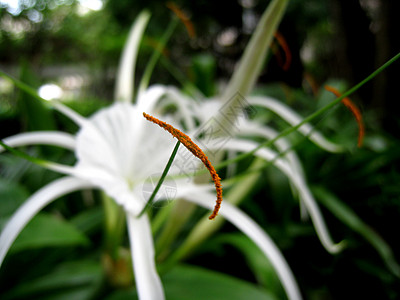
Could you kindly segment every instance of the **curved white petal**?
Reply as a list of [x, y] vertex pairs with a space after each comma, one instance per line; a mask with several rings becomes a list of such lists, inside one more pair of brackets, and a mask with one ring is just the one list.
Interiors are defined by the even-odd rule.
[[156, 111], [156, 106], [158, 102], [163, 96], [167, 94], [168, 90], [168, 87], [162, 85], [156, 84], [158, 85], [153, 85], [139, 95], [137, 101], [137, 105], [138, 109], [150, 114]]
[[[239, 135], [245, 134], [256, 135], [263, 137], [266, 139], [272, 139], [279, 135], [277, 131], [267, 126], [262, 126], [255, 123], [251, 121], [241, 123]], [[304, 176], [304, 172], [300, 161], [295, 152], [290, 151], [283, 156], [286, 157], [294, 171], [299, 173], [300, 176]], [[290, 142], [284, 137], [275, 142], [276, 147], [282, 152], [288, 151], [291, 147]]]
[[262, 15], [254, 32], [239, 62], [237, 67], [221, 97], [224, 103], [229, 100], [237, 93], [239, 93], [245, 96], [251, 91], [262, 69], [268, 50], [278, 26], [283, 16], [289, 1], [287, 0], [272, 0]]
[[[288, 163], [279, 158], [274, 158], [278, 155], [271, 150], [264, 147], [253, 154], [268, 161], [274, 160], [273, 164], [283, 172], [296, 188], [299, 194], [300, 198], [304, 203], [310, 215], [318, 236], [322, 244], [329, 253], [336, 253], [341, 251], [344, 245], [340, 243], [336, 244], [333, 242], [319, 208], [303, 178], [294, 172]], [[230, 139], [232, 140], [227, 141], [223, 148], [228, 149], [246, 152], [253, 150], [258, 146], [255, 142], [244, 140]]]
[[[13, 148], [15, 147], [28, 145], [35, 144], [46, 144], [50, 145], [72, 147], [75, 141], [74, 141], [73, 137], [67, 134], [63, 134], [62, 132], [31, 132], [29, 133], [23, 133], [12, 136], [4, 139], [4, 144], [9, 146]], [[70, 166], [32, 157], [33, 158], [25, 158], [32, 162], [46, 168], [63, 174], [72, 175], [74, 174], [74, 168]], [[0, 145], [0, 153], [6, 149]]]
[[168, 87], [167, 94], [167, 95], [171, 101], [172, 101], [176, 104], [181, 116], [184, 121], [184, 122], [187, 127], [187, 131], [193, 131], [195, 128], [194, 111], [193, 107], [196, 103], [195, 104], [194, 99], [190, 99], [185, 96], [177, 89], [173, 87]]
[[[302, 299], [297, 283], [287, 263], [282, 254], [275, 244], [265, 231], [261, 228], [248, 216], [238, 208], [225, 201], [222, 204], [219, 214], [229, 221], [250, 238], [262, 251], [274, 267], [290, 300], [297, 300]], [[213, 209], [215, 200], [215, 195], [211, 193], [190, 193], [185, 196], [185, 199], [211, 210]]]
[[[275, 144], [279, 151], [282, 152], [289, 150], [289, 152], [285, 153], [284, 156], [288, 161], [294, 172], [297, 173], [299, 177], [305, 178], [305, 174], [300, 161], [298, 157], [295, 152], [290, 150], [291, 146], [290, 142], [284, 137], [276, 141]], [[249, 120], [241, 123], [239, 135], [245, 134], [256, 135], [263, 137], [266, 139], [272, 139], [278, 136], [278, 132], [275, 130], [267, 126], [261, 126]], [[304, 207], [303, 200], [300, 203], [300, 212], [302, 220], [306, 220], [308, 216], [307, 211]], [[293, 193], [295, 191], [292, 186]]]
[[[250, 105], [259, 106], [266, 108], [272, 111], [277, 114], [291, 125], [294, 126], [300, 123], [304, 119], [294, 111], [285, 105], [274, 99], [269, 97], [263, 96], [252, 96], [247, 98]], [[341, 152], [344, 150], [342, 146], [333, 143], [326, 139], [323, 135], [316, 131], [314, 129], [310, 124], [304, 124], [298, 129], [301, 133], [309, 138], [313, 142], [318, 146], [328, 151], [333, 152]]]
[[[31, 145], [41, 144], [48, 145], [57, 146], [71, 150], [75, 150], [75, 137], [69, 134], [63, 132], [55, 131], [38, 131], [34, 132], [29, 132], [17, 134], [13, 136], [5, 138], [3, 141], [6, 144], [12, 147], [18, 147], [22, 146]], [[0, 153], [4, 151], [4, 147], [0, 146]]]
[[39, 165], [41, 166], [48, 169], [65, 175], [69, 175], [73, 176], [76, 174], [76, 170], [74, 167], [67, 165], [60, 164], [49, 161], [43, 161], [43, 163]]
[[134, 24], [133, 24], [129, 33], [128, 40], [125, 45], [123, 51], [120, 61], [116, 81], [115, 100], [128, 102], [132, 101], [133, 97], [134, 74], [136, 62], [137, 55], [141, 39], [145, 28], [151, 15], [147, 12], [142, 12], [137, 18]]
[[128, 231], [131, 247], [131, 252], [136, 284], [140, 300], [161, 300], [165, 299], [164, 293], [161, 281], [156, 270], [155, 261], [155, 254], [150, 223], [146, 214], [139, 218], [127, 213], [127, 219]]
[[68, 193], [78, 190], [92, 187], [91, 183], [72, 177], [65, 177], [52, 182], [32, 195], [16, 212], [7, 223], [0, 235], [0, 267], [6, 254], [18, 235], [30, 220], [44, 207], [56, 199]]
[[[88, 120], [87, 125], [81, 128], [77, 136], [76, 154], [78, 161], [76, 168], [76, 175], [95, 184], [100, 187], [110, 196], [117, 199], [121, 199], [120, 195], [127, 195], [131, 193], [134, 187], [151, 176], [162, 172], [171, 154], [175, 143], [172, 137], [156, 125], [149, 122], [144, 118], [141, 106], [123, 102], [116, 102], [111, 106], [101, 110]], [[155, 88], [147, 91], [152, 93], [148, 103], [144, 103], [143, 106], [152, 105], [162, 93], [163, 89]]]

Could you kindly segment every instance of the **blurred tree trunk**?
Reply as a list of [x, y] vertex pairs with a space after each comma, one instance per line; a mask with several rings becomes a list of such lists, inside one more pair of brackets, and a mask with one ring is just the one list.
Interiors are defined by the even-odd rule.
[[[386, 0], [376, 0], [370, 2], [369, 15], [362, 7], [359, 1], [337, 0], [330, 0], [333, 21], [337, 35], [335, 43], [336, 63], [337, 68], [333, 70], [333, 75], [347, 80], [352, 84], [358, 83], [374, 70], [400, 51], [400, 41], [399, 37], [400, 21], [398, 14], [400, 7], [400, 1]], [[393, 134], [399, 136], [400, 118], [398, 95], [395, 90], [400, 74], [400, 62], [398, 61], [373, 80], [373, 83], [362, 87], [357, 94], [366, 108], [373, 109], [377, 112], [380, 123], [384, 128]]]
[[[400, 73], [400, 61], [397, 61], [377, 77], [374, 88], [373, 101], [374, 106], [382, 109], [382, 122], [385, 129], [400, 138], [400, 108], [399, 93], [398, 89]], [[400, 1], [388, 0], [379, 0], [380, 4], [378, 8], [376, 20], [377, 29], [376, 36], [376, 47], [377, 51], [376, 60], [376, 67], [381, 65], [400, 51], [400, 40], [399, 36], [400, 24], [400, 18], [398, 14], [400, 10]]]
[[[375, 40], [370, 28], [371, 21], [365, 12], [360, 6], [359, 1], [337, 0], [330, 0], [333, 21], [336, 35], [335, 44], [336, 61], [333, 65], [337, 67], [333, 70], [333, 75], [345, 79], [352, 84], [359, 82], [371, 73], [375, 67]], [[368, 85], [359, 90], [358, 95], [367, 106], [372, 102], [372, 85]]]

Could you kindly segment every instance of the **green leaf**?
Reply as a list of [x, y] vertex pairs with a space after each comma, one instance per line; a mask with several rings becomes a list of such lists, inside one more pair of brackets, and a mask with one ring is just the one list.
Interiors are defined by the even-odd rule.
[[325, 206], [341, 221], [351, 229], [357, 232], [367, 240], [375, 249], [379, 254], [385, 263], [387, 267], [392, 273], [398, 277], [400, 277], [400, 267], [396, 261], [391, 248], [376, 231], [361, 220], [354, 211], [326, 190], [322, 188], [318, 187], [312, 189], [314, 193], [321, 203]]
[[163, 276], [162, 280], [164, 284], [165, 291], [167, 299], [181, 300], [185, 300], [189, 299], [194, 300], [221, 300], [225, 299], [234, 300], [252, 299], [263, 300], [271, 300], [275, 298], [266, 291], [259, 287], [251, 283], [229, 276], [225, 274], [193, 266], [185, 265], [179, 265]]
[[[0, 177], [0, 220], [11, 215], [29, 196], [29, 192], [22, 186], [12, 181], [4, 179]], [[0, 226], [1, 229], [1, 223]]]
[[[261, 288], [251, 283], [229, 276], [225, 274], [209, 270], [200, 267], [185, 265], [178, 265], [163, 276], [162, 280], [164, 287], [166, 299], [181, 300], [225, 300], [223, 299], [232, 300], [255, 299], [260, 300], [276, 300], [276, 298]], [[104, 300], [114, 300], [137, 299], [137, 292], [133, 289], [129, 290], [115, 292]]]
[[[56, 128], [54, 118], [50, 109], [41, 101], [37, 101], [36, 97], [34, 97], [29, 93], [23, 90], [21, 90], [19, 94], [18, 101], [18, 105], [21, 113], [22, 121], [26, 123], [27, 127], [31, 130], [52, 130]], [[30, 70], [27, 62], [23, 62], [21, 69], [20, 80], [25, 83], [31, 86], [37, 86], [39, 81], [37, 76], [34, 75]]]
[[275, 295], [279, 296], [279, 299], [283, 299], [285, 294], [279, 279], [271, 263], [265, 258], [265, 254], [246, 236], [240, 233], [234, 233], [232, 234], [226, 234], [219, 237], [215, 239], [215, 243], [227, 243], [232, 245], [236, 248], [242, 252], [246, 259], [247, 264], [254, 274], [258, 282], [270, 291]]
[[128, 289], [126, 290], [119, 290], [114, 292], [104, 299], [105, 300], [124, 300], [128, 299], [133, 300], [138, 299], [137, 292], [135, 289]]
[[289, 1], [285, 0], [272, 0], [263, 14], [254, 32], [231, 79], [222, 96], [222, 100], [224, 103], [233, 97], [238, 92], [245, 97], [252, 89], [260, 73], [270, 45], [274, 35], [286, 9], [286, 7]]
[[74, 227], [74, 226], [63, 220], [47, 214], [41, 213], [34, 217], [30, 223], [23, 230], [15, 241], [10, 250], [13, 253], [29, 249], [34, 249], [46, 247], [53, 247], [87, 245], [89, 244], [89, 239]]
[[206, 54], [202, 54], [195, 56], [192, 60], [192, 70], [194, 78], [195, 84], [204, 95], [205, 97], [209, 97], [213, 96], [216, 89], [215, 85], [216, 65], [217, 65], [216, 60], [212, 55]]
[[80, 213], [72, 218], [70, 222], [72, 224], [80, 231], [86, 234], [90, 234], [96, 231], [96, 230], [100, 230], [103, 229], [104, 223], [104, 211], [102, 207], [93, 207], [95, 208], [85, 210]]
[[132, 26], [120, 60], [116, 81], [115, 96], [115, 100], [122, 101], [132, 101], [134, 92], [133, 86], [134, 82], [134, 72], [136, 64], [137, 56], [141, 39], [144, 31], [150, 18], [150, 13], [147, 11], [142, 11], [136, 19]]
[[78, 300], [86, 300], [92, 298], [99, 288], [102, 281], [102, 270], [101, 265], [97, 262], [86, 260], [63, 263], [55, 268], [53, 272], [34, 280], [19, 285], [1, 297], [4, 299], [30, 299], [53, 300], [67, 300], [71, 299]]

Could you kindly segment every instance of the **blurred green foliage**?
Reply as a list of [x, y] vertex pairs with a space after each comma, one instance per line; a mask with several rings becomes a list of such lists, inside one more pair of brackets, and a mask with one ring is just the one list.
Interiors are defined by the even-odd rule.
[[[356, 102], [362, 105], [367, 131], [364, 148], [356, 149], [357, 125], [346, 108], [338, 106], [318, 121], [317, 128], [332, 140], [347, 146], [348, 152], [341, 154], [327, 154], [296, 135], [289, 136], [294, 141], [310, 184], [315, 187], [316, 195], [322, 205], [324, 214], [336, 240], [345, 239], [348, 246], [344, 252], [335, 256], [327, 254], [317, 239], [311, 224], [300, 219], [297, 200], [292, 195], [286, 178], [272, 167], [263, 170], [255, 188], [242, 207], [267, 231], [282, 250], [294, 272], [306, 299], [399, 299], [400, 285], [393, 260], [399, 260], [400, 247], [395, 229], [399, 227], [400, 201], [400, 142], [393, 134], [400, 126], [385, 132], [373, 107], [359, 95], [355, 95]], [[143, 71], [172, 14], [162, 1], [107, 1], [102, 10], [80, 15], [77, 1], [38, 0], [24, 1], [19, 14], [9, 13], [2, 3], [0, 10], [0, 66], [17, 74], [22, 81], [36, 88], [53, 77], [39, 72], [43, 67], [57, 65], [84, 65], [89, 67], [90, 83], [82, 97], [69, 99], [66, 104], [82, 115], [88, 116], [111, 101], [116, 66], [131, 23], [142, 9], [147, 8], [153, 13], [152, 21], [143, 43], [137, 68], [139, 72]], [[27, 226], [0, 270], [0, 294], [2, 299], [125, 299], [136, 295], [134, 290], [119, 290], [108, 282], [101, 266], [104, 222], [104, 213], [96, 193], [75, 193], [56, 201]], [[268, 1], [248, 1], [255, 5], [247, 8], [234, 1], [214, 1], [177, 2], [189, 12], [196, 28], [197, 38], [190, 39], [183, 25], [176, 30], [166, 50], [152, 77], [154, 82], [194, 86], [207, 97], [215, 95], [219, 88], [219, 83], [229, 76], [249, 36], [244, 30], [243, 11], [253, 11], [256, 17], [265, 7]], [[274, 56], [270, 57], [256, 92], [278, 98], [305, 116], [332, 100], [332, 95], [318, 89], [325, 81], [346, 88], [353, 83], [336, 80], [332, 70], [335, 36], [328, 1], [296, 1], [291, 2], [281, 27], [294, 57], [290, 71], [284, 72]], [[187, 262], [193, 266], [179, 265], [162, 275], [168, 299], [245, 299], [280, 299], [281, 288], [267, 262], [261, 260], [254, 245], [225, 225], [222, 232], [203, 246]], [[75, 125], [22, 92], [0, 86], [0, 136], [5, 137], [21, 131], [59, 128], [72, 133], [76, 131]], [[5, 153], [0, 156], [0, 221], [1, 225], [29, 195], [57, 176]], [[50, 160], [72, 164], [74, 159], [70, 153], [49, 147], [31, 147], [25, 151]], [[237, 28], [238, 35], [232, 45], [222, 46], [217, 43], [217, 37], [228, 28]], [[305, 62], [300, 59], [301, 50], [308, 46], [314, 51], [313, 60]], [[259, 110], [256, 117], [280, 126], [269, 112]], [[244, 263], [237, 262], [237, 256], [229, 252], [233, 248], [242, 254]], [[235, 279], [226, 274], [226, 265]], [[33, 17], [39, 12], [40, 22]], [[312, 93], [314, 83], [317, 89]], [[304, 71], [312, 76], [306, 77]]]

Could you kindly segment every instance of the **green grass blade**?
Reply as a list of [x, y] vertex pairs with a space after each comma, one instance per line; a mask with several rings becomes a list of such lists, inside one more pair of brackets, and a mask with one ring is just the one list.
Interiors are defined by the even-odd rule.
[[165, 46], [171, 37], [178, 23], [179, 19], [176, 17], [174, 17], [167, 28], [162, 37], [160, 41], [152, 55], [147, 65], [143, 75], [140, 82], [138, 90], [138, 95], [142, 94], [147, 87], [148, 87], [151, 76], [156, 64], [160, 57], [165, 47]]
[[174, 149], [171, 155], [163, 172], [154, 190], [145, 206], [142, 210], [138, 216], [138, 218], [142, 216], [149, 208], [153, 204], [155, 197], [159, 190], [168, 172], [177, 153], [180, 144], [179, 140], [176, 144]]
[[396, 261], [389, 245], [369, 226], [360, 219], [354, 211], [326, 190], [319, 187], [317, 188], [312, 188], [313, 192], [321, 203], [326, 207], [341, 221], [350, 228], [358, 233], [372, 245], [379, 254], [385, 263], [387, 267], [392, 273], [398, 277], [400, 277], [400, 267]]
[[36, 90], [28, 85], [17, 79], [11, 76], [0, 70], [0, 76], [10, 81], [17, 87], [31, 96], [44, 103], [51, 103], [51, 102], [44, 99], [39, 96]]
[[235, 163], [253, 154], [260, 149], [266, 147], [270, 146], [278, 140], [283, 137], [290, 134], [298, 129], [305, 124], [309, 123], [321, 115], [325, 113], [333, 107], [339, 103], [345, 98], [348, 97], [355, 92], [364, 85], [375, 77], [398, 59], [400, 58], [400, 52], [393, 57], [363, 80], [354, 86], [346, 92], [342, 94], [342, 96], [337, 98], [332, 102], [303, 119], [300, 123], [287, 129], [283, 131], [278, 135], [274, 138], [263, 143], [262, 143], [257, 147], [250, 151], [237, 156], [233, 159], [227, 160], [215, 166], [216, 169], [220, 169], [225, 167], [230, 164]]

